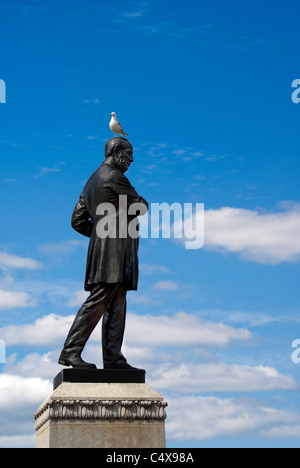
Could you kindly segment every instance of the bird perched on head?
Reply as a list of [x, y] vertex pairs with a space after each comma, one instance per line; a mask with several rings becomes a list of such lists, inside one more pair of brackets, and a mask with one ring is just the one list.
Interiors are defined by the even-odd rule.
[[124, 131], [121, 125], [118, 121], [116, 117], [116, 113], [112, 111], [111, 116], [112, 117], [109, 126], [112, 131], [114, 134], [114, 136], [117, 136], [119, 134], [125, 137], [129, 136], [124, 132]]

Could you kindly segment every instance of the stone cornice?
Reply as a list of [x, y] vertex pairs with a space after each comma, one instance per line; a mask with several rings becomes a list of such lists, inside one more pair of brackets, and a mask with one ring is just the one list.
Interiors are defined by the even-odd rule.
[[33, 416], [36, 422], [35, 427], [36, 431], [45, 424], [48, 420], [128, 420], [136, 421], [153, 420], [158, 420], [162, 421], [166, 419], [166, 408], [168, 405], [166, 401], [156, 400], [103, 400], [91, 399], [85, 400], [81, 399], [76, 400], [50, 399], [45, 402]]

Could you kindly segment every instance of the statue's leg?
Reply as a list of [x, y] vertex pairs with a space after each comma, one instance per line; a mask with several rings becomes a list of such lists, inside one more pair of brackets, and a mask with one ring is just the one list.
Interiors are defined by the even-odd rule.
[[[61, 363], [65, 358], [66, 362], [70, 357], [75, 358], [79, 358], [90, 336], [104, 313], [109, 307], [110, 303], [114, 297], [119, 285], [114, 284], [106, 284], [102, 283], [95, 286], [92, 290], [90, 295], [79, 310], [67, 337], [60, 359]], [[70, 365], [73, 365], [71, 361]]]
[[120, 285], [115, 291], [115, 293], [103, 317], [102, 326], [102, 338], [103, 360], [104, 368], [115, 368], [126, 364], [127, 361], [121, 352], [124, 334], [126, 317], [126, 299], [127, 291]]

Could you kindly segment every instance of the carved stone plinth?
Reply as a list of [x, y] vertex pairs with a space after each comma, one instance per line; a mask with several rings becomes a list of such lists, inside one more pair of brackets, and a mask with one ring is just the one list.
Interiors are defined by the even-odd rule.
[[125, 383], [83, 383], [63, 382], [41, 406], [34, 416], [36, 422], [37, 448], [165, 448], [165, 424], [167, 404], [159, 394], [147, 384]]

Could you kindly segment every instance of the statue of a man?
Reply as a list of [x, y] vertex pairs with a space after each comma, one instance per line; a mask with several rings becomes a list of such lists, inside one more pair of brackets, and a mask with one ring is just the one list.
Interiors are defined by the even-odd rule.
[[[109, 140], [105, 146], [105, 160], [89, 179], [74, 210], [72, 218], [72, 227], [81, 234], [90, 238], [86, 267], [85, 290], [90, 291], [90, 295], [80, 309], [69, 332], [59, 359], [59, 364], [76, 368], [96, 368], [95, 364], [90, 364], [83, 361], [81, 354], [92, 332], [102, 317], [102, 344], [104, 369], [132, 369], [121, 352], [124, 333], [126, 313], [126, 296], [128, 290], [137, 290], [138, 276], [138, 236], [121, 235], [116, 228], [114, 236], [109, 235], [109, 228], [106, 236], [98, 234], [97, 224], [104, 219], [102, 207], [111, 204], [115, 210], [114, 226], [119, 226], [121, 217], [120, 206], [120, 196], [126, 200], [128, 209], [134, 202], [145, 208], [140, 209], [138, 215], [147, 213], [148, 204], [136, 191], [124, 174], [128, 169], [133, 161], [133, 147], [126, 138], [116, 137]], [[127, 216], [127, 227], [136, 216]]]

